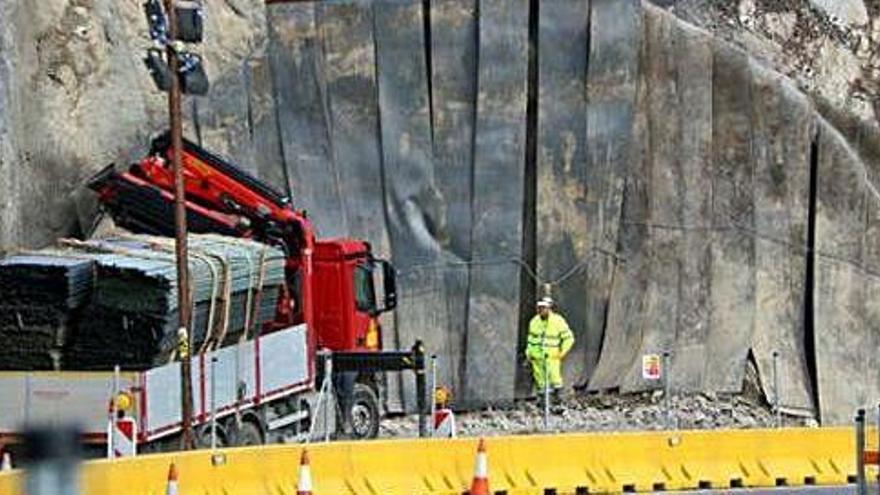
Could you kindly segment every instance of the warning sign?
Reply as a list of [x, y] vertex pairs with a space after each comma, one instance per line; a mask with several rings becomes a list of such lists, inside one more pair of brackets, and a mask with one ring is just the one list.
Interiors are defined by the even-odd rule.
[[646, 380], [661, 380], [661, 356], [657, 354], [647, 354], [642, 356], [642, 364], [643, 378]]
[[108, 449], [108, 458], [112, 459], [115, 458], [132, 457], [137, 454], [137, 425], [134, 419], [126, 417], [127, 418], [120, 418], [115, 421], [110, 421], [108, 427], [108, 434], [110, 437], [107, 445]]

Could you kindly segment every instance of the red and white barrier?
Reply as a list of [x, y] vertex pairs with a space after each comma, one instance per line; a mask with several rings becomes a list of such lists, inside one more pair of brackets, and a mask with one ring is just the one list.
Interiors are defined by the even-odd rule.
[[108, 451], [107, 456], [111, 459], [129, 457], [133, 457], [137, 455], [137, 424], [134, 418], [124, 417], [108, 422]]
[[434, 437], [447, 438], [452, 438], [456, 437], [456, 428], [454, 412], [450, 409], [446, 408], [442, 408], [435, 411], [434, 420]]

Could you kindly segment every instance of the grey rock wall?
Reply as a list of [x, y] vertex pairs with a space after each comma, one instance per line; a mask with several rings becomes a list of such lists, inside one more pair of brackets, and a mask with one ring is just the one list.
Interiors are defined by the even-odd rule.
[[[360, 84], [319, 96], [330, 110], [367, 88], [364, 112], [379, 112], [357, 137], [330, 135], [331, 148], [366, 139], [356, 158], [383, 178], [381, 184], [357, 182], [363, 192], [384, 198], [384, 220], [391, 252], [401, 272], [403, 293], [394, 328], [395, 343], [424, 338], [440, 357], [441, 379], [460, 391], [462, 403], [500, 402], [526, 392], [528, 380], [519, 355], [524, 328], [518, 314], [548, 282], [579, 339], [565, 368], [568, 381], [597, 390], [641, 391], [657, 386], [641, 379], [641, 356], [670, 350], [673, 387], [691, 391], [737, 392], [741, 389], [747, 360], [755, 359], [766, 395], [773, 400], [777, 381], [782, 406], [808, 414], [818, 408], [829, 422], [844, 421], [855, 398], [840, 399], [831, 384], [864, 379], [840, 366], [849, 354], [827, 342], [829, 327], [842, 318], [814, 290], [827, 280], [817, 247], [829, 237], [821, 224], [824, 135], [835, 130], [791, 81], [762, 65], [739, 48], [684, 23], [664, 11], [632, 1], [551, 0], [534, 7], [507, 2], [437, 1], [428, 8], [409, 2], [352, 3], [349, 7], [365, 18], [354, 33], [373, 22], [373, 53], [350, 46], [351, 60], [361, 61]], [[294, 56], [291, 68], [308, 59], [307, 71], [323, 70], [321, 47], [331, 44], [323, 33], [342, 8], [308, 4], [269, 8], [276, 25], [297, 17], [290, 10], [308, 11], [316, 26], [309, 36], [309, 57]], [[276, 70], [276, 88], [322, 87], [328, 75], [286, 79]], [[305, 173], [307, 162], [288, 161], [293, 176], [327, 181], [326, 169]], [[331, 189], [305, 187], [302, 203], [345, 202], [345, 197], [316, 199]], [[866, 305], [857, 307], [852, 332], [873, 333]], [[304, 149], [321, 142], [316, 133], [296, 133], [283, 141]], [[348, 159], [331, 153], [322, 158], [332, 170]], [[858, 400], [875, 398], [878, 387], [868, 382]], [[855, 222], [863, 213], [846, 207], [839, 213]], [[866, 181], [845, 187], [862, 196]], [[866, 166], [867, 160], [855, 155], [853, 165]], [[861, 284], [845, 286], [861, 295]], [[318, 216], [318, 225], [335, 224]]]
[[[94, 204], [80, 186], [88, 176], [112, 161], [125, 162], [145, 147], [149, 136], [166, 126], [166, 101], [155, 89], [142, 64], [143, 49], [149, 46], [140, 2], [99, 0], [48, 0], [39, 2], [7, 1], [0, 4], [0, 153], [0, 184], [3, 188], [2, 226], [0, 230], [0, 247], [37, 246], [90, 227]], [[256, 131], [273, 113], [268, 64], [258, 61], [265, 36], [265, 9], [259, 0], [208, 0], [207, 42], [203, 50], [214, 85], [211, 97], [200, 102], [201, 134], [206, 144], [263, 170], [264, 176], [275, 181], [281, 172], [276, 155], [251, 151], [257, 148], [272, 149], [271, 143], [262, 142], [275, 137], [274, 126]], [[272, 172], [257, 158], [272, 156]], [[193, 100], [187, 100], [186, 108], [192, 117]]]
[[[0, 32], [0, 110], [0, 167], [0, 190], [4, 191], [0, 199], [0, 245], [0, 251], [11, 246], [13, 242], [17, 241], [17, 226], [18, 222], [17, 205], [18, 201], [14, 170], [15, 153], [13, 148], [14, 130], [11, 122], [16, 114], [13, 105], [16, 101], [12, 86], [14, 74], [14, 58], [12, 54], [13, 38], [13, 31], [3, 28]], [[0, 8], [0, 25], [7, 26], [10, 20], [12, 12], [8, 4], [2, 4]]]
[[854, 409], [877, 401], [880, 384], [876, 373], [878, 336], [878, 313], [874, 301], [878, 293], [878, 218], [877, 174], [876, 162], [868, 165], [835, 129], [822, 122], [819, 129], [817, 181], [814, 314], [816, 330], [815, 343], [818, 387], [822, 417], [836, 423], [846, 423]]
[[[686, 23], [664, 10], [633, 0], [364, 0], [262, 4], [257, 1], [209, 1], [208, 67], [214, 84], [209, 97], [187, 101], [187, 133], [279, 187], [291, 189], [295, 205], [307, 209], [322, 235], [363, 237], [399, 268], [401, 307], [385, 324], [385, 345], [406, 347], [420, 337], [439, 358], [439, 380], [452, 386], [461, 405], [505, 402], [527, 393], [529, 378], [520, 353], [533, 298], [547, 283], [579, 339], [565, 367], [567, 382], [595, 390], [641, 391], [658, 386], [641, 378], [641, 355], [670, 350], [673, 387], [682, 391], [739, 392], [748, 359], [755, 360], [764, 392], [790, 410], [820, 413], [824, 422], [845, 423], [855, 406], [880, 399], [874, 358], [879, 320], [873, 304], [879, 270], [877, 231], [878, 133], [859, 111], [848, 113], [828, 100], [807, 97], [801, 80], [791, 81], [736, 45]], [[0, 246], [39, 245], [83, 229], [92, 215], [81, 180], [111, 160], [121, 160], [164, 124], [164, 100], [153, 91], [139, 60], [142, 39], [140, 5], [98, 0], [54, 0], [38, 4], [3, 2], [0, 15]], [[411, 378], [391, 380], [392, 403], [412, 398]]]
[[[536, 187], [536, 270], [570, 289], [561, 294], [559, 304], [566, 309], [566, 316], [574, 321], [585, 322], [588, 314], [588, 283], [592, 280], [584, 270], [571, 271], [570, 267], [586, 262], [591, 252], [588, 240], [588, 191], [585, 185], [588, 174], [587, 96], [587, 59], [584, 55], [590, 38], [590, 11], [588, 2], [551, 2], [539, 11], [538, 42], [538, 97], [542, 103], [537, 114]], [[594, 325], [592, 333], [583, 325], [577, 325], [578, 337], [564, 371], [568, 376], [583, 377], [588, 369], [592, 370], [598, 359], [598, 349], [601, 342], [601, 325]]]
[[742, 48], [763, 64], [791, 78], [797, 86], [816, 100], [856, 116], [870, 126], [880, 108], [875, 103], [880, 92], [879, 78], [880, 63], [880, 5], [873, 1], [853, 0], [650, 0], [686, 21], [706, 29], [718, 38], [724, 39]]

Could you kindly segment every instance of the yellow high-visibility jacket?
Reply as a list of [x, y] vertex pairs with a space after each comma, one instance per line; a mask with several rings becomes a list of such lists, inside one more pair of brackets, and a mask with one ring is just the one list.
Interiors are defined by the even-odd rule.
[[547, 359], [561, 359], [568, 353], [574, 343], [574, 336], [565, 319], [557, 313], [551, 312], [546, 320], [541, 319], [540, 315], [535, 315], [530, 322], [526, 350], [526, 357], [531, 360], [542, 360], [546, 354]]

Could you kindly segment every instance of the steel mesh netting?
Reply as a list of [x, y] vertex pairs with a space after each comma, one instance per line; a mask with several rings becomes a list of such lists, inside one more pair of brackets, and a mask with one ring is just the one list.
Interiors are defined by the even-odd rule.
[[7, 369], [51, 369], [56, 367], [56, 360], [70, 323], [70, 317], [68, 311], [46, 306], [15, 306], [4, 304], [0, 309], [0, 334], [3, 344], [0, 348], [0, 367]]
[[[37, 259], [48, 258], [52, 262], [27, 264], [12, 257], [0, 265], [0, 281], [4, 279], [0, 320], [0, 335], [8, 345], [0, 350], [4, 368], [25, 370], [58, 368], [84, 370], [108, 369], [117, 364], [126, 369], [141, 369], [173, 360], [179, 322], [177, 300], [177, 282], [173, 240], [138, 235], [84, 242], [68, 241], [64, 250], [48, 250]], [[193, 312], [189, 328], [193, 351], [232, 344], [250, 335], [274, 319], [280, 288], [284, 280], [284, 252], [252, 241], [206, 235], [190, 237], [189, 271]], [[39, 290], [48, 285], [52, 290]], [[62, 290], [66, 286], [77, 290]]]
[[69, 308], [75, 308], [81, 306], [87, 298], [92, 284], [93, 260], [47, 255], [20, 254], [0, 260], [0, 295], [3, 304], [47, 304]]
[[42, 254], [19, 254], [0, 260], [0, 334], [3, 344], [0, 348], [0, 362], [5, 369], [50, 369], [57, 366], [57, 357], [75, 312], [87, 302], [93, 281], [94, 261], [87, 259], [54, 255], [48, 251]]

